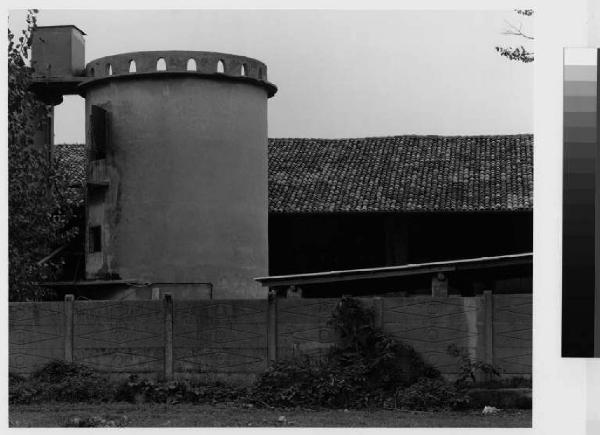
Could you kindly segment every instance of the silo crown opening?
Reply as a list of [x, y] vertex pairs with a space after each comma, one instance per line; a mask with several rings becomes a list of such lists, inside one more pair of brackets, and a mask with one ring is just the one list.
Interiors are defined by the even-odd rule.
[[197, 71], [197, 65], [195, 59], [191, 58], [187, 60], [186, 66], [186, 70], [189, 71]]

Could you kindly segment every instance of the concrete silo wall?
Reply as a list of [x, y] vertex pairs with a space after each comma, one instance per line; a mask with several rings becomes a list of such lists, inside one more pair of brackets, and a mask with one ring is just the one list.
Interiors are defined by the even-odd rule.
[[135, 78], [102, 80], [85, 91], [88, 145], [91, 141], [89, 120], [92, 106], [101, 106], [107, 113], [107, 138], [105, 159], [90, 163], [89, 173], [107, 181], [107, 186], [88, 190], [88, 225], [102, 225], [103, 248], [101, 253], [87, 253], [86, 274], [89, 279], [107, 277], [157, 283], [211, 283], [214, 298], [239, 298], [266, 297], [266, 290], [259, 288], [252, 278], [267, 275], [267, 91], [259, 86], [241, 81], [218, 80], [192, 75], [139, 75]]

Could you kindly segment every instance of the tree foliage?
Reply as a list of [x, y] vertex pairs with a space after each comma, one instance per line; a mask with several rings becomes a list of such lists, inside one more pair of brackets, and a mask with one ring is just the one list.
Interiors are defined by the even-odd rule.
[[66, 228], [74, 213], [76, 201], [68, 195], [68, 179], [51, 158], [50, 144], [35, 146], [34, 136], [48, 108], [36, 98], [30, 88], [32, 81], [32, 69], [28, 64], [32, 40], [32, 32], [36, 25], [36, 10], [29, 10], [26, 18], [27, 26], [18, 37], [8, 30], [8, 134], [9, 198], [9, 299], [13, 301], [39, 300], [48, 297], [49, 292], [36, 283], [54, 278], [61, 267], [60, 260], [54, 259], [43, 261], [53, 250], [64, 244], [76, 234], [77, 228]]
[[[500, 55], [509, 59], [525, 63], [529, 63], [534, 61], [534, 52], [529, 50], [523, 44], [516, 46], [496, 46], [495, 49]], [[534, 37], [523, 30], [522, 22], [517, 25], [507, 21], [507, 28], [503, 33], [503, 34], [517, 37], [529, 41], [533, 41]], [[535, 12], [531, 9], [516, 9], [515, 13], [524, 17], [532, 17]]]

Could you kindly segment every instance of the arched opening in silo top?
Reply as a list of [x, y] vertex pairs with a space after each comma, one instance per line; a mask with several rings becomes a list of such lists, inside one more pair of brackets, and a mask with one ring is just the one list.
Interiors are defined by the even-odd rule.
[[246, 76], [247, 72], [246, 73], [247, 69], [246, 64], [242, 64], [241, 66], [240, 73], [241, 76]]
[[195, 59], [191, 58], [189, 59], [188, 60], [186, 66], [187, 71], [197, 71], [197, 65]]
[[110, 76], [113, 75], [112, 65], [109, 62], [106, 66], [106, 74]]
[[166, 62], [164, 58], [159, 58], [157, 61], [156, 70], [159, 71], [166, 71], [167, 69]]
[[135, 60], [130, 60], [129, 65], [129, 73], [135, 73], [136, 71], [136, 64]]
[[224, 62], [221, 60], [219, 60], [217, 64], [217, 73], [224, 73]]
[[258, 77], [261, 81], [263, 78], [263, 69], [261, 68], [259, 68], [258, 73]]

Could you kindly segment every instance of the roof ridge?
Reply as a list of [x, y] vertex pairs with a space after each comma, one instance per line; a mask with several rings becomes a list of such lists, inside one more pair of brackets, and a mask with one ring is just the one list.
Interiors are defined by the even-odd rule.
[[[353, 140], [355, 141], [370, 140], [395, 139], [400, 138], [450, 138], [454, 139], [459, 138], [509, 138], [524, 137], [529, 138], [534, 136], [533, 133], [519, 133], [517, 134], [506, 134], [476, 135], [443, 135], [429, 134], [425, 135], [419, 134], [413, 134], [378, 136], [352, 137], [334, 138], [301, 137], [269, 137], [268, 141], [336, 141], [346, 141]], [[54, 146], [85, 146], [85, 143], [58, 143]]]
[[485, 135], [481, 134], [477, 135], [451, 135], [421, 134], [386, 135], [382, 136], [349, 137], [337, 138], [298, 137], [269, 137], [268, 139], [272, 141], [290, 140], [303, 141], [338, 141], [359, 140], [376, 139], [374, 140], [403, 138], [496, 138], [533, 137], [534, 133], [518, 133], [516, 134], [495, 134]]

